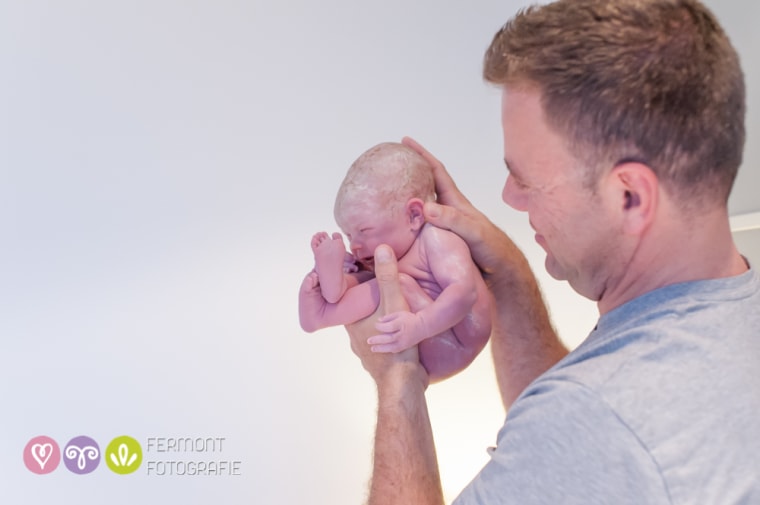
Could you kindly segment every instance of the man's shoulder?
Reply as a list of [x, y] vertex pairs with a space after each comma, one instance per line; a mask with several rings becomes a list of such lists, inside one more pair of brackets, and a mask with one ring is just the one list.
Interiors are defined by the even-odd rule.
[[481, 473], [464, 492], [457, 503], [568, 503], [572, 504], [605, 503], [669, 503], [667, 489], [657, 466], [646, 449], [639, 442], [636, 436], [597, 392], [583, 384], [565, 377], [548, 376], [533, 383], [512, 406], [497, 440], [497, 446], [490, 451], [491, 459]]

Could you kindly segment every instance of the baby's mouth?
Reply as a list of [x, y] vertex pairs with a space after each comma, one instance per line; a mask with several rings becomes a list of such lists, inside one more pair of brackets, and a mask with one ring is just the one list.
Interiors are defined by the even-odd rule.
[[362, 266], [365, 269], [372, 272], [374, 271], [374, 257], [370, 256], [370, 257], [360, 259], [359, 262]]

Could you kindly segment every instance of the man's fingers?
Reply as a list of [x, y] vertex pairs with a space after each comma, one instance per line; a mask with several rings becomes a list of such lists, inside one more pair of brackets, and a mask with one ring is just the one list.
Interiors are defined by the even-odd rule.
[[404, 137], [401, 143], [416, 151], [432, 166], [436, 192], [438, 201], [446, 205], [459, 206], [471, 205], [469, 201], [461, 192], [441, 161], [439, 160], [420, 144], [410, 137]]
[[371, 345], [370, 350], [374, 353], [397, 353], [403, 350], [399, 343], [395, 342], [394, 343], [377, 345]]
[[[418, 153], [424, 158], [433, 166], [434, 170], [441, 168], [445, 172], [443, 163], [439, 160], [431, 153], [414, 139], [408, 136], [403, 138], [401, 142], [408, 147], [414, 150]], [[454, 180], [449, 177], [452, 185], [454, 184]]]
[[403, 295], [399, 279], [397, 261], [392, 249], [386, 245], [381, 245], [376, 249], [374, 257], [375, 275], [378, 285], [380, 296], [381, 315], [389, 314], [393, 312], [409, 310], [408, 305]]
[[482, 220], [478, 219], [474, 219], [470, 216], [453, 207], [438, 204], [434, 202], [426, 202], [424, 206], [424, 213], [426, 221], [437, 227], [451, 231], [461, 237], [472, 247], [479, 237], [480, 229], [482, 225]]

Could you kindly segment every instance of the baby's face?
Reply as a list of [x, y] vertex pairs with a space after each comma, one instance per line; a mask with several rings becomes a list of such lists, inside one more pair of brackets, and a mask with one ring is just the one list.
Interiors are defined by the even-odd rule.
[[360, 263], [370, 270], [374, 270], [373, 258], [375, 249], [382, 244], [387, 244], [393, 249], [396, 257], [400, 259], [409, 249], [416, 238], [417, 232], [410, 224], [408, 216], [402, 209], [392, 212], [386, 209], [378, 209], [373, 206], [361, 204], [351, 204], [343, 207], [341, 215], [336, 216], [338, 223], [349, 242], [350, 251]]

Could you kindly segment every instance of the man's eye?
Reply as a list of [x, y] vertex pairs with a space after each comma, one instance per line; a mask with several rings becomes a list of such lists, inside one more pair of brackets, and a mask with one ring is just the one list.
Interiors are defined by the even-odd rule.
[[514, 176], [510, 174], [509, 177], [512, 181], [515, 186], [520, 189], [525, 189], [528, 187], [525, 183]]
[[507, 178], [512, 181], [513, 185], [514, 185], [519, 189], [525, 189], [529, 186], [515, 176], [510, 168], [509, 164], [505, 161], [505, 166], [507, 173]]

